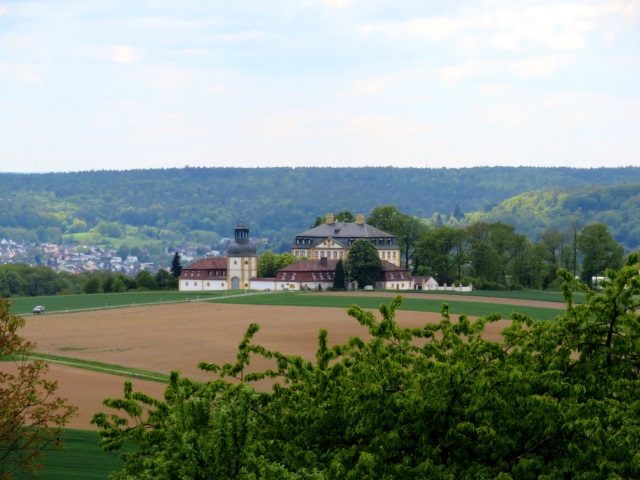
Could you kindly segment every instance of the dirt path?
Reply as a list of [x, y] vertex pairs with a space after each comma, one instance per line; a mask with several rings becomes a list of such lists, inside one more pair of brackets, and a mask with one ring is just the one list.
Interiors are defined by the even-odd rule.
[[[201, 361], [221, 363], [235, 360], [238, 345], [250, 323], [257, 323], [261, 326], [253, 341], [268, 348], [313, 359], [316, 351], [318, 334], [321, 328], [328, 329], [330, 344], [343, 342], [353, 335], [365, 336], [366, 331], [341, 308], [284, 307], [233, 305], [197, 302], [30, 317], [23, 332], [24, 337], [37, 344], [37, 352], [102, 362], [168, 374], [172, 370], [178, 370], [184, 375], [197, 380], [209, 380], [213, 376], [196, 368]], [[95, 411], [104, 410], [101, 402], [104, 398], [121, 396], [125, 378], [52, 364], [49, 377], [59, 382], [61, 396], [68, 398], [69, 403], [79, 407], [80, 415], [69, 426], [73, 428], [90, 429], [89, 421]], [[417, 327], [440, 319], [440, 314], [406, 311], [399, 311], [395, 314], [400, 325]], [[134, 388], [159, 397], [165, 389], [162, 384], [133, 380]], [[499, 338], [499, 333], [509, 322], [503, 321], [488, 326], [487, 338]], [[256, 358], [251, 367], [258, 369], [271, 364]], [[549, 307], [541, 302], [520, 302], [520, 303]], [[490, 300], [473, 298], [474, 301]], [[493, 299], [493, 303], [503, 302]]]

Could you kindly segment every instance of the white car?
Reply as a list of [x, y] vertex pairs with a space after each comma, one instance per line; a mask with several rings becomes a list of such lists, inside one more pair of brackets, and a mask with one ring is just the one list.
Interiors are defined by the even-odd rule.
[[33, 313], [36, 314], [44, 314], [45, 312], [45, 307], [43, 306], [37, 306], [33, 309]]

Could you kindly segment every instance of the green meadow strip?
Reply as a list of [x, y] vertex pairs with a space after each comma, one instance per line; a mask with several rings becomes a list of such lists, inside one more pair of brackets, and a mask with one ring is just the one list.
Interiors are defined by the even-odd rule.
[[[252, 305], [318, 307], [347, 308], [354, 305], [369, 309], [378, 309], [382, 303], [388, 303], [395, 295], [390, 293], [388, 297], [380, 297], [329, 295], [291, 292], [287, 293], [263, 294], [221, 298], [215, 299], [216, 303]], [[541, 320], [552, 320], [562, 313], [564, 305], [560, 304], [558, 309], [514, 305], [510, 305], [451, 300], [445, 301], [439, 299], [423, 298], [405, 298], [399, 310], [404, 310], [424, 312], [440, 312], [444, 303], [449, 304], [449, 312], [457, 315], [462, 314], [470, 316], [484, 316], [498, 312], [502, 318], [508, 319], [514, 311]]]
[[31, 297], [20, 297], [10, 298], [12, 312], [18, 315], [31, 315], [34, 307], [39, 305], [44, 306], [46, 310], [45, 314], [75, 312], [85, 310], [91, 310], [161, 304], [196, 301], [244, 293], [244, 291], [230, 292], [189, 292], [167, 291], [150, 291], [143, 292], [63, 295]]
[[153, 372], [117, 365], [103, 363], [99, 362], [40, 353], [32, 352], [30, 355], [31, 358], [44, 360], [50, 364], [58, 364], [112, 375], [116, 375], [141, 380], [152, 381], [162, 383], [167, 383], [169, 379], [169, 375]]
[[[464, 297], [478, 297], [501, 298], [524, 300], [540, 301], [564, 303], [564, 299], [563, 294], [559, 291], [522, 290], [499, 291], [491, 290], [474, 290], [470, 292], [458, 292], [454, 290], [443, 290], [437, 291], [426, 290], [417, 292], [426, 296], [443, 294]], [[586, 302], [586, 297], [584, 293], [580, 292], [573, 292], [573, 299], [574, 303], [581, 304]]]

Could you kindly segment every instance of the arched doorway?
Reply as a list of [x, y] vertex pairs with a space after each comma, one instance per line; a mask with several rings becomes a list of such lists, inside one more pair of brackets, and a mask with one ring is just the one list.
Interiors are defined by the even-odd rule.
[[233, 277], [231, 281], [231, 284], [232, 290], [239, 290], [240, 288], [240, 279], [237, 277]]

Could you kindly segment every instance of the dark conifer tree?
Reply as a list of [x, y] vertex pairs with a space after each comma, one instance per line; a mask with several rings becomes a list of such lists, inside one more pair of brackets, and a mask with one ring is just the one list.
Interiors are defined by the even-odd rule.
[[173, 258], [171, 266], [171, 274], [177, 279], [180, 275], [183, 267], [182, 267], [180, 254], [176, 251]]
[[342, 259], [339, 259], [336, 265], [334, 274], [334, 278], [333, 287], [336, 289], [345, 289], [345, 281], [344, 268], [343, 264]]

